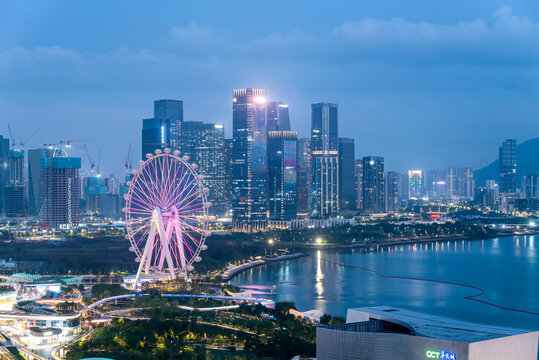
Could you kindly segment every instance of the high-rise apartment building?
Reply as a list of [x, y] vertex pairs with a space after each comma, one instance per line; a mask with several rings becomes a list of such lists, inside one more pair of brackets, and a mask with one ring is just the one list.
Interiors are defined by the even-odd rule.
[[297, 145], [297, 213], [298, 217], [308, 217], [310, 213], [310, 200], [311, 178], [311, 155], [310, 138], [299, 138]]
[[385, 195], [384, 172], [384, 158], [377, 156], [365, 156], [363, 159], [363, 177], [362, 181], [363, 203], [363, 211], [369, 213], [380, 213], [385, 211]]
[[146, 153], [154, 154], [155, 149], [163, 149], [171, 147], [170, 134], [170, 119], [155, 118], [143, 119], [142, 138], [142, 159], [146, 161]]
[[80, 219], [80, 192], [81, 184], [79, 175], [79, 171], [81, 167], [81, 158], [75, 157], [42, 157], [40, 162], [41, 174], [41, 179], [40, 184], [41, 188], [42, 200], [40, 206], [40, 217], [43, 222], [54, 228], [66, 230], [78, 227]]
[[268, 131], [267, 151], [268, 167], [268, 204], [269, 218], [277, 220], [288, 220], [295, 219], [297, 214], [297, 132], [293, 131]]
[[257, 223], [267, 220], [266, 207], [266, 190], [267, 170], [266, 147], [266, 94], [264, 89], [243, 88], [233, 90], [233, 163], [232, 174], [233, 196], [233, 216], [234, 226], [244, 228], [246, 223], [248, 228], [257, 227]]
[[516, 192], [517, 188], [516, 183], [517, 161], [517, 147], [515, 139], [507, 139], [502, 145], [499, 149], [499, 193], [507, 193]]
[[385, 206], [386, 212], [395, 213], [398, 211], [399, 189], [399, 182], [400, 174], [395, 171], [389, 171], [386, 173], [385, 184], [385, 191], [386, 199]]
[[289, 109], [287, 104], [280, 102], [267, 102], [267, 131], [290, 131], [290, 124]]
[[174, 149], [179, 149], [180, 145], [181, 128], [183, 121], [183, 101], [177, 100], [155, 100], [154, 103], [154, 118], [168, 120], [170, 127], [169, 131], [170, 147]]
[[408, 199], [419, 199], [422, 197], [423, 185], [423, 172], [420, 170], [408, 170]]
[[227, 202], [225, 185], [226, 176], [224, 126], [221, 124], [216, 124], [190, 121], [182, 123], [181, 146], [181, 150], [184, 155], [190, 156], [190, 162], [197, 164], [198, 168], [198, 173], [204, 176], [203, 184], [209, 189], [208, 200], [213, 204], [210, 208], [210, 214], [215, 215], [221, 215], [225, 213]]
[[339, 191], [338, 125], [338, 105], [330, 103], [316, 103], [311, 105], [311, 154], [312, 158], [311, 163], [312, 182], [311, 187], [311, 216], [318, 217], [326, 218], [338, 215], [340, 210]]
[[355, 152], [354, 139], [350, 138], [339, 138], [339, 188], [340, 210], [351, 210], [356, 208], [356, 200], [357, 198], [355, 176]]

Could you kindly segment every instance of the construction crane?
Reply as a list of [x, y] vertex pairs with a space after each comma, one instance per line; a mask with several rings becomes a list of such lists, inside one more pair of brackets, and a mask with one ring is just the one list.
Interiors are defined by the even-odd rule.
[[36, 128], [32, 133], [32, 134], [25, 139], [26, 140], [20, 139], [18, 144], [17, 144], [14, 136], [12, 132], [12, 128], [11, 128], [10, 124], [8, 124], [9, 134], [10, 134], [11, 146], [12, 149], [15, 149], [17, 145], [18, 145], [19, 145], [21, 149], [24, 149], [25, 144], [37, 133], [40, 128], [41, 127]]
[[8, 128], [10, 136], [11, 144], [11, 148], [14, 148], [16, 144], [15, 143], [15, 138], [14, 138], [10, 124], [8, 124]]
[[87, 147], [85, 143], [84, 146], [84, 148], [88, 158], [90, 165], [90, 176], [93, 176], [95, 166], [95, 162], [91, 157]]
[[128, 153], [125, 162], [126, 175], [129, 175], [130, 172], [132, 167], [132, 158], [133, 154], [132, 145], [131, 143], [129, 144]]
[[32, 134], [25, 139], [24, 140], [23, 142], [22, 138], [19, 143], [19, 144], [23, 150], [26, 144], [40, 129], [40, 127], [37, 127], [32, 133]]
[[89, 140], [61, 140], [60, 143], [66, 146], [67, 157], [69, 157], [69, 153], [71, 146], [72, 143], [77, 142], [87, 142], [96, 141], [95, 139], [91, 139]]

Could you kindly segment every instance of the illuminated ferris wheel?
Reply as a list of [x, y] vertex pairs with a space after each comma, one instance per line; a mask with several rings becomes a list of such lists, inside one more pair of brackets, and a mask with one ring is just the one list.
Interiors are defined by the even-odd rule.
[[200, 252], [207, 249], [205, 239], [211, 234], [208, 228], [208, 210], [211, 204], [207, 199], [209, 190], [202, 185], [203, 176], [196, 173], [197, 165], [189, 163], [189, 156], [180, 157], [179, 150], [172, 152], [168, 149], [156, 150], [154, 154], [146, 154], [146, 161], [140, 161], [139, 168], [132, 172], [133, 178], [127, 183], [129, 190], [125, 196], [126, 204], [124, 209], [127, 232], [126, 238], [131, 242], [130, 251], [135, 253], [139, 265], [133, 288], [137, 286], [142, 273], [170, 279], [181, 277], [187, 279], [187, 273], [194, 270], [193, 263], [201, 261]]

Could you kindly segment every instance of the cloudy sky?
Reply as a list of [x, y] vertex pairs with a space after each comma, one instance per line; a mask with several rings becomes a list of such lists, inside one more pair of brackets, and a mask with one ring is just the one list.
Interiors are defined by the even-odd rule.
[[135, 154], [139, 156], [141, 119], [151, 117], [155, 98], [184, 99], [185, 119], [223, 123], [230, 136], [232, 125], [232, 88], [258, 87], [267, 89], [269, 99], [289, 102], [292, 126], [302, 136], [310, 136], [310, 103], [315, 102], [335, 102], [339, 104], [339, 135], [356, 138], [356, 156], [379, 155], [386, 157], [386, 169], [403, 170], [410, 168], [436, 169], [451, 166], [472, 166], [477, 168], [496, 158], [498, 145], [508, 136], [522, 141], [539, 136], [539, 2], [532, 0], [494, 0], [264, 1], [32, 1], [0, 1], [0, 134], [7, 134], [7, 123], [11, 124], [16, 138], [26, 138], [36, 127], [41, 129], [27, 144], [27, 149], [63, 139], [96, 139], [86, 144], [95, 158], [101, 149], [101, 169], [104, 174], [121, 174], [129, 143], [135, 146]]

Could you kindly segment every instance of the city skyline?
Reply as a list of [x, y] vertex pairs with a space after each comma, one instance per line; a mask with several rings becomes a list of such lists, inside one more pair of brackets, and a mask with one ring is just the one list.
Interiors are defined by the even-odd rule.
[[[349, 3], [334, 5], [338, 8], [349, 7], [350, 11], [325, 12], [323, 5], [311, 4], [310, 11], [317, 17], [330, 15], [319, 29], [315, 21], [302, 19], [302, 5], [287, 5], [285, 12], [278, 6], [268, 11], [279, 13], [282, 27], [278, 30], [263, 21], [248, 34], [240, 31], [243, 26], [255, 24], [260, 15], [248, 20], [223, 9], [221, 4], [210, 7], [203, 18], [197, 15], [197, 6], [192, 4], [171, 8], [157, 25], [152, 19], [144, 30], [137, 28], [134, 21], [147, 7], [125, 8], [112, 4], [106, 13], [100, 6], [87, 9], [87, 17], [67, 3], [55, 2], [42, 6], [36, 3], [1, 4], [1, 13], [11, 15], [5, 23], [6, 35], [0, 37], [0, 74], [3, 80], [0, 95], [0, 112], [12, 126], [17, 138], [23, 138], [40, 125], [40, 132], [28, 143], [27, 149], [64, 138], [97, 139], [88, 145], [95, 158], [99, 150], [103, 151], [102, 169], [104, 174], [119, 174], [130, 142], [139, 154], [136, 125], [141, 118], [152, 118], [150, 102], [156, 99], [177, 99], [185, 101], [185, 120], [224, 124], [227, 138], [231, 137], [232, 127], [230, 89], [251, 86], [267, 89], [269, 99], [290, 104], [290, 120], [299, 138], [308, 136], [311, 103], [323, 101], [339, 103], [342, 134], [355, 139], [356, 158], [368, 155], [385, 156], [387, 169], [403, 171], [410, 169], [444, 169], [450, 166], [479, 168], [497, 158], [489, 151], [509, 136], [521, 143], [539, 133], [534, 115], [539, 110], [533, 100], [538, 90], [534, 83], [537, 54], [534, 40], [539, 32], [535, 6], [520, 0], [510, 4], [479, 2], [463, 14], [439, 4], [435, 6], [423, 2], [423, 11], [418, 14], [397, 3], [389, 12], [386, 6]], [[97, 36], [88, 32], [90, 21], [100, 22]], [[73, 20], [81, 24], [70, 31], [63, 31]], [[311, 56], [321, 45], [329, 50], [325, 53]], [[238, 23], [221, 19], [222, 14], [233, 19], [242, 18]], [[313, 61], [297, 71], [308, 55]], [[487, 125], [491, 127], [488, 136], [479, 136]], [[107, 31], [116, 33], [114, 37], [98, 36]], [[39, 19], [33, 18], [30, 9], [41, 13]], [[413, 50], [420, 50], [425, 57], [418, 59]], [[97, 12], [107, 14], [103, 19], [95, 20]], [[393, 58], [397, 51], [402, 61], [397, 64]], [[464, 58], [461, 53], [471, 45], [472, 49]], [[57, 15], [70, 21], [55, 21]], [[530, 70], [531, 76], [523, 76], [523, 70]], [[24, 29], [16, 23], [26, 23]]]

